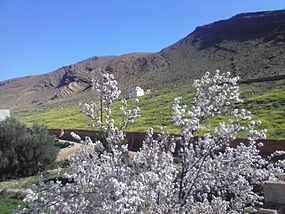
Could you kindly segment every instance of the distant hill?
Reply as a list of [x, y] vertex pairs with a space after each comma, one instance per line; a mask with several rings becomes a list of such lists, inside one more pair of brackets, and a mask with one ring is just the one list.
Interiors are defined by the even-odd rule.
[[72, 65], [66, 66], [47, 74], [26, 77], [8, 80], [0, 82], [0, 107], [19, 108], [25, 107], [51, 105], [60, 102], [65, 102], [91, 97], [91, 78], [96, 78], [100, 69], [114, 74], [124, 94], [137, 85], [147, 89], [160, 89], [168, 87], [191, 84], [194, 79], [199, 77], [206, 71], [213, 71], [217, 69], [224, 71], [229, 71], [240, 76], [243, 81], [255, 79], [278, 78], [284, 77], [285, 73], [285, 10], [278, 11], [270, 11], [239, 14], [229, 19], [198, 27], [190, 34], [176, 43], [156, 53], [132, 53], [119, 56], [93, 57]]

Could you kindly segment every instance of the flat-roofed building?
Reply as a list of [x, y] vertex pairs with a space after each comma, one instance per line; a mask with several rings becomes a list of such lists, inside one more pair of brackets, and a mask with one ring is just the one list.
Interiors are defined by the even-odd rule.
[[10, 109], [0, 109], [0, 121], [1, 121], [7, 118], [8, 117], [10, 117]]
[[137, 86], [129, 95], [129, 98], [132, 98], [142, 96], [144, 95], [144, 90], [141, 88]]

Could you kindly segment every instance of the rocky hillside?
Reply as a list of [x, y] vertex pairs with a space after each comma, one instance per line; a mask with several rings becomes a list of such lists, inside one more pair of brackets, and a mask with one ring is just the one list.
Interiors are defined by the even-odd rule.
[[91, 95], [90, 78], [96, 78], [100, 69], [114, 74], [123, 92], [128, 93], [130, 89], [138, 85], [146, 89], [162, 88], [187, 84], [191, 84], [194, 79], [200, 76], [206, 71], [213, 71], [218, 69], [240, 75], [243, 80], [272, 77], [284, 77], [285, 71], [285, 10], [273, 11], [239, 14], [229, 19], [216, 22], [204, 26], [198, 27], [190, 34], [176, 43], [164, 49], [157, 53], [132, 53], [120, 56], [98, 57], [93, 57], [72, 65], [66, 66], [47, 74], [14, 79], [0, 82], [0, 107], [18, 108], [23, 107], [40, 106], [90, 97]]

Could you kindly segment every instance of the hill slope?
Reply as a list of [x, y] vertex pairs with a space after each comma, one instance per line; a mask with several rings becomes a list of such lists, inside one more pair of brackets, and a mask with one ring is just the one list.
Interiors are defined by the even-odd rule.
[[52, 105], [58, 103], [71, 101], [90, 97], [91, 88], [90, 78], [96, 78], [99, 70], [105, 70], [108, 72], [113, 73], [118, 81], [123, 93], [129, 92], [131, 88], [138, 85], [146, 89], [161, 89], [167, 87], [178, 86], [193, 82], [191, 81], [200, 76], [206, 71], [212, 71], [218, 69], [240, 75], [243, 80], [285, 75], [285, 10], [280, 11], [274, 11], [240, 14], [229, 19], [216, 22], [204, 26], [198, 27], [190, 34], [176, 43], [164, 49], [157, 53], [133, 53], [120, 56], [98, 57], [93, 57], [75, 64], [63, 67], [57, 70], [47, 74], [14, 79], [0, 82], [0, 107], [18, 108], [36, 106]]
[[[255, 120], [260, 120], [262, 123], [262, 128], [268, 129], [267, 137], [270, 139], [285, 139], [285, 80], [281, 80], [268, 83], [264, 82], [241, 86], [241, 96], [244, 100], [242, 107], [251, 111]], [[139, 98], [140, 116], [136, 121], [127, 131], [138, 131], [142, 132], [146, 131], [148, 127], [152, 127], [156, 131], [161, 131], [161, 127], [165, 127], [170, 133], [178, 133], [182, 130], [179, 126], [175, 126], [172, 121], [172, 107], [173, 99], [178, 96], [184, 97], [182, 102], [190, 107], [192, 103], [194, 94], [191, 87], [183, 87], [179, 88], [173, 88], [156, 91]], [[95, 121], [90, 121], [87, 116], [80, 112], [80, 108], [78, 104], [72, 105], [63, 105], [59, 107], [44, 109], [17, 110], [12, 113], [28, 126], [32, 126], [35, 122], [39, 124], [44, 124], [50, 128], [69, 129], [94, 129], [92, 125]], [[120, 112], [121, 103], [118, 99], [112, 106], [115, 122], [119, 125], [122, 121], [122, 116]], [[220, 116], [206, 122], [206, 126], [209, 130], [220, 121], [225, 121], [226, 118]], [[128, 102], [131, 108], [134, 107], [135, 99], [130, 99]], [[98, 130], [97, 126], [94, 128]]]

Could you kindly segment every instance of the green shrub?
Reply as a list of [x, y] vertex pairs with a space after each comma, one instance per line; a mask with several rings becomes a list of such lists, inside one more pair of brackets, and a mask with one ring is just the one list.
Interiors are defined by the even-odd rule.
[[28, 176], [33, 175], [48, 168], [54, 162], [58, 152], [58, 148], [55, 146], [53, 137], [49, 136], [47, 128], [43, 126], [39, 126], [35, 125], [33, 128], [29, 129], [24, 125], [14, 118], [9, 118], [5, 120], [0, 122], [0, 169], [1, 173], [0, 176], [0, 180], [4, 180], [8, 179]]

